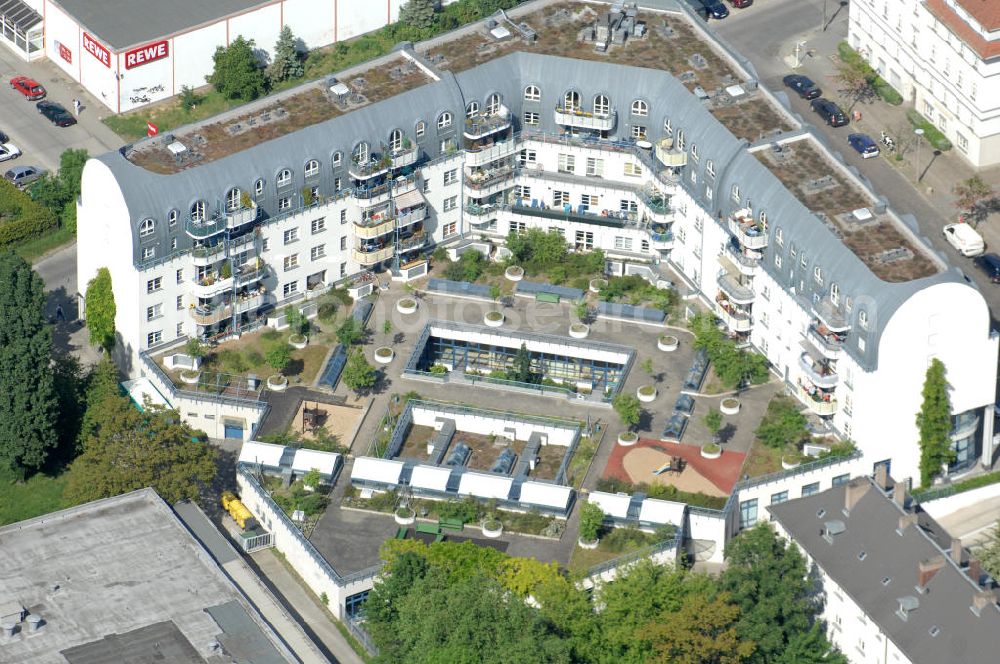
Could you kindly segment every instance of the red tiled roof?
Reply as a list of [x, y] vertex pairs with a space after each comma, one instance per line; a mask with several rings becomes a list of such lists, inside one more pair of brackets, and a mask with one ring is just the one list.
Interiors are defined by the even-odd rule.
[[[926, 6], [933, 16], [941, 22], [984, 60], [1000, 57], [1000, 40], [989, 41], [985, 39], [942, 0], [926, 0]], [[1000, 0], [955, 0], [987, 30], [997, 29], [1000, 25]]]

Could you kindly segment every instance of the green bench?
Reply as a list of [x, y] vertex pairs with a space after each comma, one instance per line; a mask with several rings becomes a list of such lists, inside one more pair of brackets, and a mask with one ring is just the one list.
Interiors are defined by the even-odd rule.
[[415, 530], [418, 533], [434, 535], [439, 535], [441, 530], [440, 526], [431, 524], [417, 523]]
[[395, 537], [395, 539], [405, 539], [407, 534], [408, 528], [404, 526], [400, 526], [397, 530]]
[[440, 518], [438, 524], [440, 528], [445, 530], [462, 531], [464, 528], [464, 523], [461, 519], [455, 518]]
[[560, 301], [560, 296], [557, 294], [546, 292], [536, 292], [536, 301], [541, 302], [550, 303], [554, 303], [558, 304]]

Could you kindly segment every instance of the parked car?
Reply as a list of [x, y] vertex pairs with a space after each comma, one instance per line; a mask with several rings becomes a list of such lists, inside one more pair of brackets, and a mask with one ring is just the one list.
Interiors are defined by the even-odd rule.
[[46, 171], [39, 166], [17, 166], [7, 170], [4, 174], [4, 178], [19, 188], [23, 187], [40, 178]]
[[22, 154], [20, 149], [15, 145], [11, 143], [0, 144], [0, 161], [5, 161], [17, 158]]
[[827, 123], [833, 127], [840, 127], [848, 124], [848, 118], [841, 108], [836, 103], [821, 97], [811, 101], [811, 106], [814, 111], [822, 116]]
[[729, 0], [730, 4], [735, 8], [745, 8], [750, 6], [753, 4], [753, 0]]
[[871, 137], [866, 134], [860, 133], [853, 133], [848, 136], [848, 143], [865, 159], [878, 156], [880, 152], [876, 143]]
[[11, 88], [21, 93], [24, 97], [30, 101], [37, 101], [42, 99], [46, 96], [46, 92], [45, 88], [34, 80], [25, 76], [16, 76], [10, 80]]
[[802, 75], [793, 74], [784, 77], [783, 80], [784, 85], [790, 88], [794, 91], [801, 97], [805, 99], [810, 100], [820, 97], [822, 93], [821, 89], [817, 87], [813, 81], [807, 77]]
[[986, 245], [984, 240], [980, 234], [968, 224], [964, 223], [956, 223], [944, 226], [943, 233], [948, 242], [960, 253], [964, 256], [972, 257], [982, 254], [985, 250]]
[[0, 143], [6, 143], [10, 140], [7, 134], [1, 130], [0, 131]]
[[974, 264], [988, 276], [992, 283], [1000, 283], [1000, 256], [994, 253], [987, 253], [974, 258]]
[[37, 104], [38, 111], [54, 124], [60, 127], [67, 127], [76, 124], [76, 118], [64, 107], [57, 103], [48, 101], [44, 101]]
[[729, 11], [723, 3], [719, 0], [701, 0], [708, 17], [715, 19], [724, 19], [729, 15]]

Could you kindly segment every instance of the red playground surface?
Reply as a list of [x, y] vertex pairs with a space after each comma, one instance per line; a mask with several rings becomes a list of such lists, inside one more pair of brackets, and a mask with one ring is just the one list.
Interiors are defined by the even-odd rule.
[[[663, 442], [652, 439], [640, 439], [636, 445], [627, 447], [616, 445], [610, 456], [603, 475], [607, 479], [614, 478], [636, 484], [640, 483], [672, 485], [683, 491], [704, 493], [709, 495], [728, 496], [739, 479], [745, 457], [744, 453], [727, 450], [718, 459], [707, 459], [701, 456], [701, 450], [699, 446]], [[683, 471], [654, 474], [656, 470], [668, 462], [670, 458], [682, 460]]]

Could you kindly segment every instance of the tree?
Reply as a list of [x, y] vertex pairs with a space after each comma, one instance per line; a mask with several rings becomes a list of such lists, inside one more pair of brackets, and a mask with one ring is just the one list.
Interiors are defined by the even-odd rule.
[[590, 311], [589, 307], [586, 302], [582, 301], [574, 305], [574, 312], [575, 316], [580, 320], [578, 321], [585, 323], [590, 315]]
[[651, 358], [645, 358], [640, 365], [643, 370], [647, 375], [652, 376], [654, 372], [653, 363]]
[[80, 193], [82, 170], [88, 158], [88, 152], [84, 149], [67, 149], [60, 156], [60, 166], [57, 174], [46, 174], [29, 187], [30, 194], [34, 200], [43, 204], [59, 217], [61, 226], [75, 232], [76, 224], [76, 200]]
[[289, 330], [292, 335], [304, 335], [308, 332], [310, 323], [307, 317], [301, 313], [297, 307], [292, 305], [287, 305], [283, 311], [286, 322], [289, 326]]
[[722, 418], [721, 414], [718, 410], [712, 409], [703, 417], [703, 422], [711, 435], [712, 435], [714, 440], [722, 426]]
[[45, 297], [42, 280], [22, 258], [11, 252], [0, 253], [0, 462], [20, 474], [40, 469], [59, 440], [55, 427], [58, 416], [58, 404], [52, 365], [52, 332], [44, 318]]
[[641, 405], [637, 397], [633, 395], [623, 394], [617, 394], [612, 401], [612, 405], [615, 411], [618, 415], [623, 425], [630, 429], [639, 422], [641, 415]]
[[241, 34], [226, 47], [218, 47], [213, 55], [214, 68], [212, 74], [205, 78], [211, 84], [226, 98], [250, 101], [262, 95], [266, 89], [266, 81], [257, 56], [254, 50], [254, 40], [247, 40]]
[[344, 368], [342, 378], [344, 384], [357, 393], [374, 386], [376, 381], [376, 371], [374, 367], [368, 363], [360, 349], [355, 349], [349, 356]]
[[84, 399], [84, 409], [78, 437], [78, 446], [82, 447], [84, 441], [96, 434], [101, 422], [99, 415], [101, 405], [105, 399], [120, 396], [120, 391], [118, 370], [109, 355], [104, 355], [92, 370], [88, 378]]
[[391, 321], [387, 319], [383, 324], [383, 335], [391, 335], [393, 328], [393, 326]]
[[186, 115], [202, 101], [201, 95], [198, 95], [192, 87], [184, 84], [180, 89], [180, 104]]
[[346, 347], [359, 343], [362, 339], [363, 333], [361, 326], [355, 318], [349, 317], [336, 329], [336, 336], [339, 343]]
[[84, 442], [84, 451], [71, 465], [65, 491], [68, 498], [76, 502], [86, 502], [151, 486], [168, 502], [197, 499], [202, 486], [212, 483], [217, 473], [215, 448], [193, 441], [196, 433], [183, 422], [177, 412], [149, 405], [141, 412], [126, 397], [112, 396], [104, 399], [97, 407], [94, 417], [95, 431]]
[[523, 383], [530, 383], [534, 382], [534, 375], [531, 370], [531, 355], [523, 342], [516, 353], [513, 362], [513, 372], [514, 376], [513, 380]]
[[490, 285], [490, 296], [493, 301], [496, 302], [500, 299], [502, 292], [500, 286], [494, 284]]
[[297, 46], [297, 40], [289, 26], [285, 24], [280, 33], [274, 49], [274, 58], [267, 71], [267, 76], [272, 85], [291, 79], [301, 78], [304, 74], [303, 56]]
[[408, 26], [422, 30], [425, 30], [433, 27], [436, 20], [436, 4], [435, 0], [409, 0], [400, 7], [399, 16], [399, 22]]
[[58, 403], [58, 418], [56, 424], [59, 444], [54, 456], [50, 456], [47, 466], [51, 468], [53, 458], [57, 458], [61, 464], [77, 456], [79, 434], [83, 417], [89, 376], [75, 356], [69, 353], [56, 353], [53, 357], [52, 367], [53, 373], [53, 381]]
[[740, 640], [735, 625], [740, 615], [739, 607], [729, 603], [727, 594], [723, 593], [714, 598], [693, 594], [685, 595], [679, 609], [663, 613], [658, 620], [651, 622], [638, 632], [640, 636], [651, 641], [656, 658], [651, 660], [665, 664], [739, 664], [748, 661], [754, 650], [753, 642]]
[[581, 540], [591, 542], [598, 539], [603, 525], [605, 514], [601, 507], [597, 503], [591, 502], [587, 502], [581, 507], [579, 532]]
[[985, 543], [975, 550], [975, 555], [980, 559], [983, 569], [987, 571], [993, 578], [1000, 578], [1000, 521], [997, 521], [992, 530], [988, 535]]
[[285, 371], [291, 359], [291, 349], [286, 343], [277, 343], [265, 352], [265, 359], [268, 365], [279, 372]]
[[195, 359], [200, 359], [204, 357], [206, 353], [206, 346], [199, 338], [190, 338], [185, 345], [185, 354]]
[[793, 633], [790, 637], [787, 647], [773, 660], [777, 664], [848, 664], [847, 658], [840, 652], [832, 647], [826, 635], [820, 622], [814, 622], [808, 631]]
[[840, 85], [840, 92], [851, 98], [855, 102], [865, 102], [873, 100], [877, 94], [875, 84], [877, 75], [867, 63], [859, 57], [846, 60], [842, 59], [837, 63], [837, 72], [836, 79]]
[[916, 416], [916, 422], [919, 433], [921, 486], [928, 486], [935, 475], [939, 473], [944, 465], [954, 460], [955, 454], [949, 437], [952, 429], [951, 408], [945, 366], [939, 359], [934, 358], [926, 372], [922, 395], [922, 405]]
[[321, 481], [321, 472], [316, 468], [312, 468], [303, 475], [303, 485], [307, 487], [318, 487]]
[[987, 184], [978, 176], [974, 176], [955, 185], [954, 192], [958, 198], [955, 202], [956, 206], [965, 213], [964, 217], [969, 221], [976, 224], [986, 219], [995, 206], [997, 196], [991, 185]]
[[778, 449], [788, 446], [795, 446], [810, 434], [807, 427], [808, 421], [799, 410], [795, 402], [788, 398], [776, 397], [769, 402], [766, 413], [755, 432], [758, 439], [768, 447]]
[[115, 344], [115, 328], [116, 306], [113, 290], [111, 276], [107, 267], [98, 268], [97, 275], [88, 283], [85, 293], [85, 317], [91, 343], [98, 346], [105, 351], [110, 351]]

